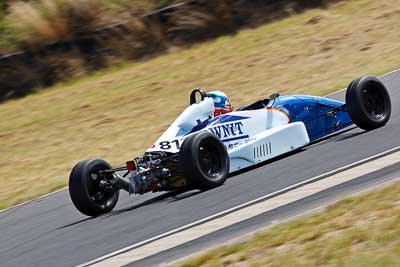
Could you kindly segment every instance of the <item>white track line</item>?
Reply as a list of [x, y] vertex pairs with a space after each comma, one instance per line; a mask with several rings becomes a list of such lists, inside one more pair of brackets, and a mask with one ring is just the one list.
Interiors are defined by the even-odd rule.
[[[0, 209], [0, 213], [13, 209], [20, 206], [25, 205], [30, 203], [41, 199], [52, 195], [57, 193], [66, 189], [68, 189], [68, 186], [65, 187], [60, 189], [56, 191], [52, 192], [49, 193], [34, 199], [30, 200], [24, 202], [8, 208], [1, 210]], [[380, 76], [377, 77], [380, 78], [381, 78], [392, 74], [396, 72], [400, 71], [400, 69], [397, 69], [387, 73]], [[345, 88], [329, 94], [324, 97], [327, 97], [343, 91], [347, 89]]]
[[12, 209], [17, 208], [24, 205], [34, 202], [47, 197], [62, 191], [69, 188], [67, 187], [69, 186], [62, 188], [52, 192], [46, 194], [36, 198], [26, 201], [11, 207], [1, 210], [0, 209], [0, 213], [5, 212]]
[[[129, 246], [77, 266], [81, 267], [94, 265], [99, 266], [119, 266], [120, 253], [123, 259], [124, 265], [145, 257], [161, 252], [162, 250], [156, 251], [155, 247], [168, 249], [170, 245], [177, 246], [177, 241], [168, 239], [171, 237], [179, 239], [182, 244], [199, 237], [196, 232], [200, 233], [200, 230], [203, 225], [214, 225], [213, 222], [218, 220], [218, 225], [226, 225], [220, 229], [229, 226], [231, 222], [237, 223], [230, 218], [230, 214], [235, 214], [244, 210], [250, 214], [252, 209], [263, 203], [275, 203], [276, 198], [281, 198], [281, 194], [285, 195], [298, 190], [303, 190], [307, 187], [316, 187], [318, 182], [328, 181], [330, 186], [328, 188], [338, 184], [335, 181], [342, 183], [346, 181], [339, 177], [345, 177], [349, 180], [393, 164], [400, 161], [400, 152], [394, 152], [400, 149], [400, 146], [394, 148], [342, 167], [336, 169], [306, 180], [287, 187], [266, 195], [234, 207], [215, 214], [167, 232]], [[190, 232], [194, 238], [183, 238], [181, 233]], [[142, 255], [137, 251], [143, 247], [145, 251]], [[352, 176], [346, 175], [349, 171], [354, 174]], [[249, 218], [242, 214], [240, 218]], [[370, 161], [374, 164], [366, 166]], [[103, 265], [103, 263], [111, 263], [111, 265]], [[191, 229], [197, 229], [194, 233]], [[112, 260], [114, 258], [119, 260]]]
[[229, 238], [221, 243], [214, 244], [198, 251], [178, 259], [167, 261], [160, 263], [159, 267], [170, 267], [177, 266], [182, 263], [189, 259], [195, 258], [208, 253], [220, 247], [232, 245], [249, 241], [252, 238], [257, 234], [267, 230], [274, 226], [310, 216], [323, 212], [326, 207], [330, 204], [343, 198], [350, 196], [352, 197], [361, 195], [382, 188], [388, 187], [396, 183], [400, 182], [400, 176], [395, 176], [387, 181], [377, 184], [375, 184], [367, 188], [364, 188], [353, 190], [347, 194], [343, 195], [339, 195], [338, 197], [331, 200], [325, 201], [317, 206], [305, 211], [300, 211], [300, 212], [278, 220], [267, 221], [266, 220], [267, 224], [258, 229], [254, 229], [241, 235]]
[[[376, 77], [381, 78], [382, 78], [386, 76], [390, 75], [396, 72], [400, 71], [400, 69], [397, 69], [392, 71]], [[327, 97], [335, 94], [346, 90], [348, 88], [345, 88], [341, 89], [332, 93], [330, 93], [324, 97]]]

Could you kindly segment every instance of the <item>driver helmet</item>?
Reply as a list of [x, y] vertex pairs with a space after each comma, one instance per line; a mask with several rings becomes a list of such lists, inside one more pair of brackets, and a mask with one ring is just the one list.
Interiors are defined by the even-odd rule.
[[214, 103], [215, 110], [214, 111], [214, 116], [219, 116], [219, 115], [228, 113], [233, 111], [232, 105], [231, 104], [225, 93], [221, 91], [211, 91], [206, 94], [206, 97], [209, 97], [213, 99]]

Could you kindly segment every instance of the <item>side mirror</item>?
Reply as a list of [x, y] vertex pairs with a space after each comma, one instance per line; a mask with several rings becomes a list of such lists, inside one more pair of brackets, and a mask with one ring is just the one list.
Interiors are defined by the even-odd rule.
[[197, 103], [196, 98], [197, 93], [199, 93], [201, 97], [201, 100], [199, 101], [203, 101], [206, 96], [206, 94], [204, 90], [200, 88], [197, 88], [191, 92], [190, 97], [190, 105], [192, 105], [196, 103]]
[[268, 97], [272, 100], [273, 100], [279, 97], [281, 95], [279, 93], [275, 93], [271, 95]]

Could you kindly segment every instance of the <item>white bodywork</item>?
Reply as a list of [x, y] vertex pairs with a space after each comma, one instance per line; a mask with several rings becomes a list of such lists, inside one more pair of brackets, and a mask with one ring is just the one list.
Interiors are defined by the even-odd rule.
[[206, 98], [199, 103], [189, 106], [174, 122], [164, 133], [146, 152], [161, 151], [173, 153], [179, 152], [180, 147], [185, 139], [189, 136], [199, 131], [209, 131], [221, 139], [227, 148], [230, 160], [230, 172], [236, 171], [276, 157], [309, 144], [309, 138], [304, 123], [300, 122], [290, 123], [287, 115], [280, 110], [268, 108], [266, 109], [232, 112], [209, 120], [214, 111], [214, 104], [212, 98]]

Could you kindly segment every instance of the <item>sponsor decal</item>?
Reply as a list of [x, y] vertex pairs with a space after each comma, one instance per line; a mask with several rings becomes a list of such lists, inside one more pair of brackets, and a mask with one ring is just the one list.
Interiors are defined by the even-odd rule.
[[237, 142], [235, 143], [231, 143], [227, 145], [228, 150], [229, 149], [232, 149], [244, 144], [248, 142], [248, 140], [244, 140], [244, 141]]
[[232, 122], [234, 123], [222, 124], [212, 127], [211, 126], [208, 130], [213, 134], [219, 138], [224, 142], [229, 142], [241, 139], [248, 138], [249, 136], [244, 133], [243, 127], [243, 123], [241, 122]]
[[[239, 121], [223, 124], [219, 124], [209, 128], [207, 130], [216, 136], [223, 142], [230, 142], [239, 140], [243, 140], [235, 143], [236, 146], [246, 141], [241, 139], [245, 139], [249, 138], [249, 135], [245, 133], [244, 126], [243, 122]], [[157, 145], [160, 149], [165, 150], [175, 149], [178, 150], [180, 149], [182, 144], [185, 139], [184, 138], [180, 139], [177, 139], [169, 141], [160, 141]], [[231, 146], [227, 147], [231, 149]], [[153, 148], [154, 144], [151, 148]]]
[[159, 143], [159, 145], [160, 149], [167, 150], [173, 149], [177, 149], [179, 150], [183, 141], [184, 140], [180, 140], [176, 139], [177, 140], [167, 141], [163, 141]]
[[[222, 116], [218, 116], [211, 119], [206, 119], [205, 121], [197, 120], [197, 125], [189, 132], [185, 135], [189, 135], [190, 134], [201, 130], [208, 126], [213, 126], [218, 125], [229, 122], [233, 122], [236, 121], [249, 119], [249, 117], [240, 116], [234, 115], [220, 115]], [[180, 135], [180, 132], [179, 132], [175, 135], [178, 136]]]

